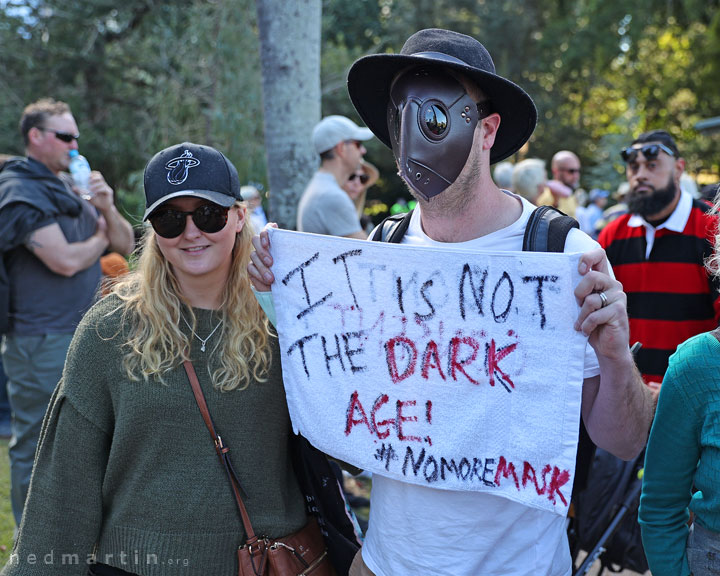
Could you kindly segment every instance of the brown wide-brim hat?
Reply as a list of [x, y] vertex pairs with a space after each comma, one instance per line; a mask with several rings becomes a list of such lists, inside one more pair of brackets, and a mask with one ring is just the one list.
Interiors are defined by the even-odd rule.
[[532, 135], [537, 121], [537, 110], [530, 96], [518, 85], [496, 74], [491, 56], [482, 44], [470, 36], [443, 29], [425, 29], [414, 34], [406, 41], [399, 54], [380, 54], [363, 57], [356, 61], [350, 69], [348, 77], [348, 90], [352, 102], [363, 121], [386, 146], [392, 147], [387, 122], [387, 109], [392, 81], [399, 72], [416, 67], [438, 66], [456, 71], [475, 83], [491, 102], [491, 110], [500, 114], [501, 122], [490, 156], [491, 164], [501, 161], [518, 151]]

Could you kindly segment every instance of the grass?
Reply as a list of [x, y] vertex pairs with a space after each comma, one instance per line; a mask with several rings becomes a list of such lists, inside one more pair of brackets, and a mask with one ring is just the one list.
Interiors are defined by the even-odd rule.
[[4, 566], [8, 559], [13, 546], [14, 520], [11, 509], [10, 494], [10, 480], [8, 450], [8, 439], [0, 439], [0, 568]]

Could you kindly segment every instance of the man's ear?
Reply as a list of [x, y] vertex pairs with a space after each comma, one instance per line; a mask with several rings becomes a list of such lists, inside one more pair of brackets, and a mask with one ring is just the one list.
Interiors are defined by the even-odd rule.
[[32, 127], [28, 132], [28, 144], [37, 144], [43, 136], [43, 131], [36, 127]]
[[494, 113], [479, 121], [482, 123], [483, 131], [482, 149], [487, 150], [491, 149], [493, 145], [500, 125], [501, 119], [499, 114]]

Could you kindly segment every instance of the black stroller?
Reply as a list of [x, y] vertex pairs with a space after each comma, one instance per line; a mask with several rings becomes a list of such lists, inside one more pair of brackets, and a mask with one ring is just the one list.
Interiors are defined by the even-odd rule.
[[[573, 561], [573, 576], [585, 576], [598, 558], [601, 562], [600, 576], [606, 569], [616, 573], [626, 569], [641, 573], [647, 572], [648, 567], [642, 546], [637, 516], [641, 490], [644, 452], [630, 462], [623, 461], [598, 448], [595, 452], [585, 488], [577, 494], [575, 502], [575, 516], [570, 522], [568, 533]], [[575, 565], [579, 550], [585, 550], [587, 555], [579, 566]]]

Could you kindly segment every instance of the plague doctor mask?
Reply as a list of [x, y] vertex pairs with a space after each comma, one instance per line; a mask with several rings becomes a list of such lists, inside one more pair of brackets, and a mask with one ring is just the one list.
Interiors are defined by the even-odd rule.
[[468, 95], [463, 85], [450, 75], [437, 69], [415, 68], [399, 75], [391, 86], [387, 112], [388, 129], [393, 152], [399, 166], [399, 174], [418, 195], [426, 200], [441, 193], [455, 181], [468, 159], [472, 146], [475, 128], [478, 121], [491, 113], [487, 102], [477, 103]]

